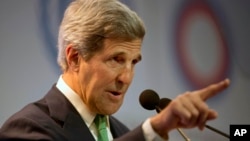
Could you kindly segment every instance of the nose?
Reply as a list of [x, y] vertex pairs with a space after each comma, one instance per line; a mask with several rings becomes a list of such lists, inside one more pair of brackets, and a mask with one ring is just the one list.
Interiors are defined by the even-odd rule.
[[124, 67], [124, 69], [122, 69], [118, 77], [118, 82], [120, 83], [129, 85], [131, 82], [133, 78], [134, 74], [134, 70], [130, 67]]

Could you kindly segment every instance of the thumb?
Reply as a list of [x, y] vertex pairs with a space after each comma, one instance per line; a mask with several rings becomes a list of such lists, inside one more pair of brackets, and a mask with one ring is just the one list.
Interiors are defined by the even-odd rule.
[[218, 113], [214, 110], [210, 110], [208, 114], [207, 120], [212, 120], [217, 118], [218, 117]]

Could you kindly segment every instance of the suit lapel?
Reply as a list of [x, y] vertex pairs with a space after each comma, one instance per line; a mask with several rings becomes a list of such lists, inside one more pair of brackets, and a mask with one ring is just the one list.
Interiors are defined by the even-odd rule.
[[46, 101], [47, 101], [50, 113], [50, 116], [54, 119], [58, 120], [62, 123], [61, 127], [62, 126], [69, 141], [70, 140], [74, 141], [78, 140], [82, 140], [95, 141], [95, 140], [85, 123], [79, 114], [73, 106], [67, 99], [54, 85], [52, 88], [45, 97]]
[[119, 137], [123, 135], [128, 132], [129, 132], [129, 129], [119, 121], [115, 118], [112, 116], [110, 116], [109, 120], [110, 124], [110, 128], [112, 135], [114, 139]]
[[90, 131], [84, 122], [78, 114], [72, 113], [71, 114], [70, 113], [65, 121], [64, 127], [63, 127], [66, 133], [68, 134], [69, 140], [75, 141], [80, 140], [82, 140], [95, 141], [95, 140], [92, 135]]

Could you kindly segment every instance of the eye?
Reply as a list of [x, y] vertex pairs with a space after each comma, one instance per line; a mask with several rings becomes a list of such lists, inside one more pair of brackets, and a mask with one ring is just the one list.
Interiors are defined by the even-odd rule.
[[113, 56], [113, 59], [115, 62], [120, 63], [120, 64], [125, 62], [125, 59], [124, 58], [119, 56], [115, 56], [114, 58]]

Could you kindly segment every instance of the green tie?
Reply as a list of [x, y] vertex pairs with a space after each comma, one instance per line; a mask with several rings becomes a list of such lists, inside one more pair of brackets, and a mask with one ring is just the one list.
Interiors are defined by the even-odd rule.
[[102, 115], [96, 115], [96, 118], [95, 116], [94, 122], [96, 125], [98, 133], [98, 141], [109, 141], [106, 127], [106, 116]]

